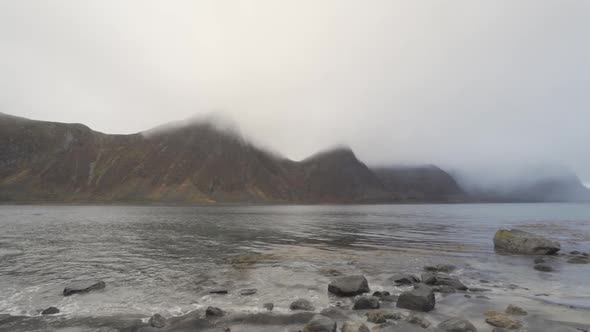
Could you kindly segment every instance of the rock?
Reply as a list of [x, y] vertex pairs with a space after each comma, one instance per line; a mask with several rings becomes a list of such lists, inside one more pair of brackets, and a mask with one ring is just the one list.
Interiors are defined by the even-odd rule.
[[64, 296], [68, 296], [79, 293], [86, 293], [94, 290], [103, 289], [107, 286], [103, 281], [85, 281], [83, 282], [79, 282], [73, 283], [64, 288], [63, 293]]
[[385, 323], [388, 319], [395, 320], [399, 320], [403, 319], [401, 313], [397, 312], [387, 312], [379, 310], [377, 311], [373, 311], [367, 312], [366, 317], [367, 315], [367, 321], [372, 323], [379, 324]]
[[506, 314], [492, 311], [484, 313], [488, 317], [485, 321], [489, 324], [495, 327], [510, 329], [512, 330], [521, 328], [522, 324], [521, 322], [512, 318]]
[[375, 309], [379, 309], [380, 305], [379, 300], [377, 297], [369, 296], [361, 296], [355, 300], [353, 307], [353, 310], [362, 310]]
[[545, 264], [544, 264], [536, 264], [534, 267], [534, 269], [542, 272], [551, 272], [555, 270], [550, 266]]
[[161, 314], [155, 313], [149, 320], [149, 325], [156, 328], [164, 328], [166, 325], [166, 319], [160, 315]]
[[456, 289], [449, 286], [433, 286], [432, 289], [435, 293], [439, 293], [446, 294], [456, 293], [457, 291]]
[[263, 304], [263, 308], [264, 308], [269, 311], [272, 311], [274, 308], [274, 304], [272, 303], [265, 303]]
[[206, 314], [205, 312], [206, 317], [221, 317], [225, 314], [223, 310], [219, 308], [210, 306], [206, 309]]
[[252, 295], [257, 293], [257, 289], [243, 289], [239, 291], [239, 295], [243, 296], [247, 296]]
[[575, 255], [579, 255], [582, 253], [579, 251], [571, 251], [570, 254]]
[[213, 289], [209, 290], [209, 293], [212, 294], [228, 294], [228, 290], [227, 289], [219, 288], [215, 288], [217, 289]]
[[526, 311], [520, 307], [516, 306], [511, 304], [506, 308], [505, 313], [511, 315], [515, 315], [524, 316], [528, 314], [527, 311]]
[[324, 309], [319, 313], [322, 315], [331, 318], [335, 320], [346, 320], [349, 318], [348, 313], [336, 307], [329, 307]]
[[431, 326], [431, 322], [424, 318], [417, 315], [411, 315], [407, 320], [408, 322], [412, 324], [417, 325], [425, 329], [426, 329]]
[[456, 266], [452, 265], [437, 265], [435, 266], [425, 266], [424, 269], [425, 271], [432, 272], [440, 272], [449, 273], [455, 270], [456, 268]]
[[399, 297], [397, 303], [397, 307], [412, 310], [426, 312], [433, 310], [435, 306], [435, 298], [434, 293], [431, 288], [427, 287], [421, 287], [416, 289], [402, 293]]
[[441, 286], [447, 286], [457, 290], [460, 290], [464, 291], [468, 289], [468, 287], [462, 283], [459, 279], [448, 275], [442, 274], [426, 273], [422, 275], [422, 282], [428, 285]]
[[472, 296], [467, 294], [465, 294], [464, 297], [467, 298], [472, 298]]
[[573, 264], [589, 264], [590, 262], [590, 260], [586, 257], [575, 257], [570, 259], [566, 262]]
[[320, 315], [315, 315], [309, 323], [304, 327], [303, 332], [336, 332], [337, 328], [337, 323], [333, 320], [328, 317]]
[[587, 252], [582, 252], [581, 255], [586, 257], [590, 256], [590, 254], [586, 253]]
[[297, 300], [291, 303], [290, 306], [290, 310], [296, 310], [311, 311], [315, 311], [315, 308], [311, 302], [305, 299], [297, 299]]
[[486, 296], [480, 295], [476, 296], [477, 299], [481, 299], [490, 300], [490, 298]]
[[471, 292], [488, 292], [492, 290], [490, 289], [482, 288], [472, 287], [468, 289]]
[[58, 308], [54, 307], [49, 307], [41, 312], [42, 315], [50, 315], [59, 313], [61, 311]]
[[380, 298], [381, 302], [396, 302], [398, 300], [398, 296], [396, 295], [385, 295], [381, 297]]
[[334, 280], [329, 284], [328, 289], [329, 292], [338, 296], [349, 297], [367, 293], [370, 291], [367, 280], [364, 276], [360, 275], [353, 276], [347, 276], [338, 278]]
[[386, 291], [375, 291], [372, 295], [376, 297], [381, 298], [386, 296], [390, 296], [391, 295], [390, 292]]
[[409, 274], [398, 274], [393, 276], [388, 279], [398, 285], [411, 285], [417, 283], [421, 282], [420, 281], [416, 276]]
[[553, 254], [559, 251], [561, 248], [559, 243], [548, 239], [542, 236], [519, 230], [513, 230], [501, 229], [495, 234], [494, 241], [494, 245], [496, 250], [510, 253], [521, 254], [546, 255]]
[[379, 325], [373, 328], [372, 332], [423, 332], [428, 331], [418, 326], [405, 322], [400, 322], [396, 324], [391, 323], [387, 323]]
[[544, 258], [538, 257], [539, 258], [535, 258], [534, 261], [535, 264], [541, 264], [546, 262]]
[[345, 321], [341, 328], [341, 332], [370, 332], [369, 328], [366, 325], [359, 322], [353, 321], [347, 320], [349, 321]]
[[443, 332], [477, 332], [476, 327], [472, 323], [467, 320], [460, 318], [451, 318], [445, 321], [444, 321], [438, 325], [438, 331]]

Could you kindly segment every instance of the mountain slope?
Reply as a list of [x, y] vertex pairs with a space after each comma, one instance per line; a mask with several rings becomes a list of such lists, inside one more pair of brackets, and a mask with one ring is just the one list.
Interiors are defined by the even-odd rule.
[[466, 200], [466, 195], [453, 178], [453, 177], [438, 167], [431, 165], [414, 167], [404, 166], [373, 168], [373, 171], [381, 181], [385, 187], [393, 196], [395, 200], [406, 202], [460, 202]]

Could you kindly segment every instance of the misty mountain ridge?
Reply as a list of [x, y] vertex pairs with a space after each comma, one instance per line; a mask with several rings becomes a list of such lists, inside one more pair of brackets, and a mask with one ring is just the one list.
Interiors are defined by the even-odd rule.
[[532, 201], [569, 201], [590, 200], [590, 192], [575, 175], [561, 172], [561, 176], [546, 177], [499, 191], [473, 185], [466, 178], [456, 174], [451, 175], [434, 165], [369, 167], [359, 160], [351, 148], [341, 146], [317, 153], [301, 161], [294, 161], [256, 146], [243, 137], [235, 124], [222, 117], [211, 116], [170, 123], [139, 133], [127, 135], [110, 135], [94, 131], [84, 125], [29, 120], [0, 113], [0, 202], [68, 202], [208, 204], [217, 203], [333, 203], [338, 204], [416, 202]]

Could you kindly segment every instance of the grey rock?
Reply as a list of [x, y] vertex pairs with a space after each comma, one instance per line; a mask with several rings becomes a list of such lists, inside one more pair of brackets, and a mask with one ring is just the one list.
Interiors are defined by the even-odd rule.
[[50, 315], [59, 313], [61, 311], [58, 308], [54, 307], [49, 307], [41, 312], [42, 315]]
[[506, 308], [505, 313], [511, 315], [515, 315], [524, 316], [528, 314], [527, 311], [526, 311], [520, 307], [511, 304]]
[[149, 325], [156, 328], [164, 328], [166, 325], [166, 319], [160, 315], [161, 314], [155, 313], [149, 320]]
[[553, 254], [559, 251], [561, 248], [559, 243], [548, 239], [542, 236], [519, 230], [513, 230], [501, 229], [495, 234], [494, 241], [494, 245], [496, 250], [510, 253], [521, 254], [546, 255]]
[[426, 329], [432, 325], [431, 322], [424, 318], [420, 316], [416, 315], [410, 315], [412, 316], [408, 317], [407, 321], [412, 324], [417, 325], [425, 329]]
[[221, 317], [225, 314], [223, 310], [219, 308], [210, 306], [206, 309], [206, 314], [205, 312], [206, 317]]
[[551, 272], [555, 270], [550, 266], [545, 264], [544, 264], [536, 264], [534, 267], [534, 269], [542, 272]]
[[460, 318], [451, 318], [445, 321], [444, 321], [438, 325], [438, 331], [443, 332], [477, 332], [476, 327], [472, 323], [467, 320]]
[[264, 308], [269, 311], [272, 311], [274, 308], [274, 304], [272, 303], [265, 303], [263, 304], [263, 308]]
[[303, 332], [336, 332], [337, 328], [337, 323], [330, 318], [322, 315], [315, 315], [308, 324], [304, 327]]
[[375, 309], [379, 309], [380, 305], [379, 300], [377, 297], [369, 296], [361, 296], [355, 300], [353, 307], [353, 310], [364, 310]]
[[571, 251], [570, 254], [574, 255], [578, 255], [582, 253], [579, 251]]
[[344, 311], [336, 307], [329, 307], [324, 309], [319, 313], [322, 315], [331, 318], [335, 320], [346, 320], [349, 318], [348, 314]]
[[347, 276], [338, 278], [334, 280], [330, 283], [328, 287], [328, 291], [333, 294], [343, 297], [350, 297], [370, 292], [367, 279], [361, 275], [356, 275], [354, 276]]
[[228, 290], [223, 288], [215, 288], [217, 289], [213, 289], [209, 290], [209, 293], [212, 294], [228, 294]]
[[107, 285], [102, 281], [85, 281], [73, 283], [64, 288], [63, 293], [64, 296], [68, 296], [79, 293], [86, 293], [95, 290], [104, 289]]
[[492, 290], [490, 289], [484, 288], [472, 287], [468, 289], [471, 292], [488, 292]]
[[421, 287], [416, 289], [402, 293], [399, 297], [397, 303], [397, 307], [416, 311], [427, 312], [433, 310], [435, 306], [435, 298], [434, 293], [431, 288], [427, 287]]
[[437, 265], [435, 266], [425, 266], [424, 269], [425, 271], [432, 272], [438, 272], [449, 273], [455, 270], [456, 268], [456, 266], [452, 265]]
[[590, 259], [586, 258], [588, 257], [575, 257], [568, 260], [567, 262], [573, 264], [588, 264], [590, 263]]
[[535, 265], [536, 264], [541, 264], [546, 262], [544, 258], [540, 257], [536, 258], [534, 260]]
[[315, 308], [311, 302], [305, 299], [297, 299], [297, 300], [291, 303], [290, 306], [290, 310], [298, 310], [309, 311], [313, 311], [316, 309]]
[[360, 322], [347, 320], [349, 321], [345, 321], [341, 328], [341, 332], [370, 332], [369, 328], [364, 324]]
[[247, 296], [252, 295], [257, 293], [257, 289], [243, 289], [239, 291], [239, 294], [242, 296]]
[[373, 311], [367, 312], [366, 317], [367, 315], [367, 321], [376, 324], [380, 324], [384, 323], [388, 320], [400, 320], [403, 318], [400, 312], [390, 312], [379, 310], [376, 311]]
[[386, 291], [375, 291], [372, 295], [376, 297], [381, 298], [386, 296], [390, 296], [391, 295], [390, 292]]
[[426, 273], [422, 275], [423, 284], [424, 283], [428, 285], [439, 286], [447, 286], [457, 290], [465, 291], [469, 288], [461, 282], [458, 278], [450, 276], [445, 274], [430, 273]]
[[388, 279], [398, 285], [410, 285], [421, 282], [420, 281], [420, 279], [419, 279], [415, 276], [411, 274], [398, 274], [393, 276]]

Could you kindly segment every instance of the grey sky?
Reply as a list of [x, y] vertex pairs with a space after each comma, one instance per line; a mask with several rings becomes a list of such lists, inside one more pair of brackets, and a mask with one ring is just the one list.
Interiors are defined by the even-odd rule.
[[230, 116], [252, 140], [296, 160], [333, 145], [347, 143], [368, 163], [431, 162], [447, 167], [546, 162], [560, 162], [573, 168], [586, 182], [590, 182], [590, 90], [590, 0], [553, 0], [353, 1], [340, 0], [174, 1], [65, 1], [0, 0], [0, 111], [37, 119], [84, 123], [97, 130], [112, 133], [134, 133], [167, 122], [217, 110]]

